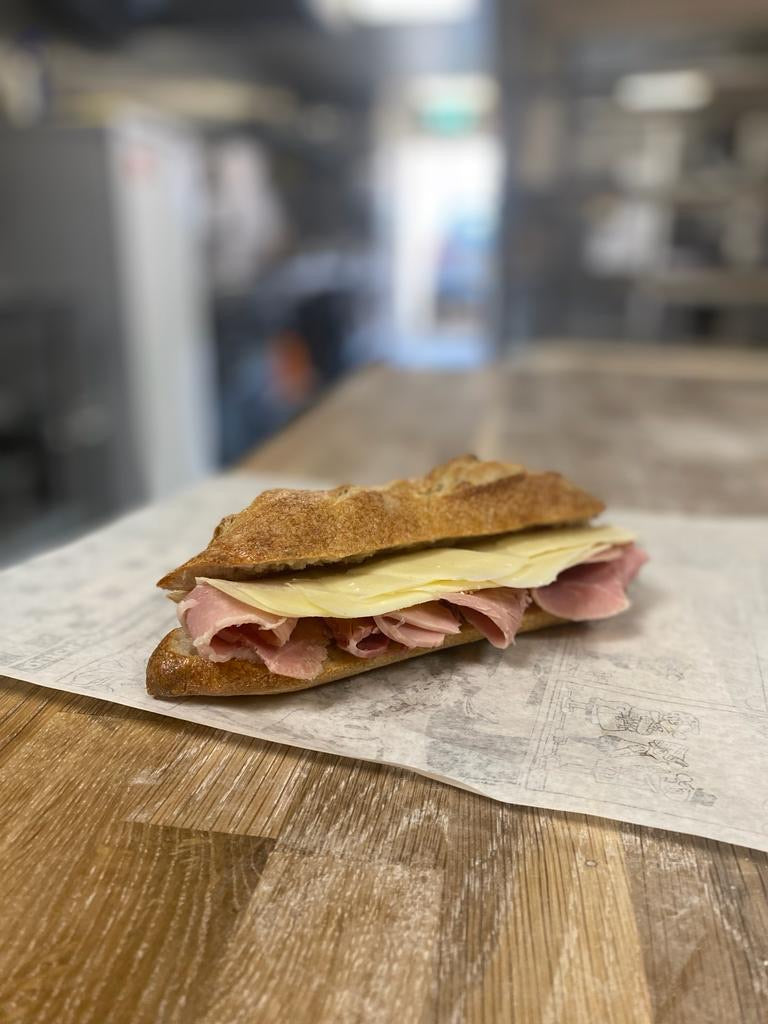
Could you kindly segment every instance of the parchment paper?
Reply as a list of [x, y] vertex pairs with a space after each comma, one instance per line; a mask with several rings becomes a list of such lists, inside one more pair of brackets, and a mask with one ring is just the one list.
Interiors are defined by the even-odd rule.
[[245, 505], [261, 488], [286, 482], [239, 475], [215, 478], [189, 493], [133, 514], [83, 540], [0, 573], [3, 633], [0, 642], [0, 671], [15, 678], [290, 745], [397, 765], [504, 802], [588, 813], [768, 849], [768, 519], [695, 518], [612, 511], [610, 521], [636, 528], [652, 558], [633, 587], [633, 609], [614, 619], [524, 635], [505, 653], [483, 642], [307, 691], [275, 697], [157, 701], [144, 692], [144, 667], [153, 646], [175, 622], [173, 605], [153, 586], [159, 575], [205, 545], [218, 518]]

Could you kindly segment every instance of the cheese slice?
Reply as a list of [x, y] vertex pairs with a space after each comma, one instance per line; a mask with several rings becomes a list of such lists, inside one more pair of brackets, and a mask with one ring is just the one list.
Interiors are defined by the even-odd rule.
[[554, 580], [561, 571], [582, 562], [614, 545], [632, 542], [635, 535], [627, 530], [610, 526], [589, 525], [509, 534], [489, 541], [463, 542], [457, 547], [435, 548], [379, 558], [352, 567], [306, 570], [299, 575], [270, 580], [235, 581], [198, 577], [197, 583], [206, 583], [250, 606], [278, 615], [297, 618], [323, 616], [350, 618], [383, 614], [458, 592], [498, 587], [526, 588], [546, 585]]

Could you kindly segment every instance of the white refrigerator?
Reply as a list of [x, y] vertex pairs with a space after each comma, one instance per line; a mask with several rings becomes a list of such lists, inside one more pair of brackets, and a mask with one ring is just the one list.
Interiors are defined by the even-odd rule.
[[0, 282], [15, 292], [68, 305], [74, 327], [72, 391], [60, 428], [59, 446], [73, 453], [78, 447], [100, 449], [100, 479], [79, 480], [103, 515], [187, 486], [213, 468], [216, 449], [216, 387], [206, 290], [206, 188], [202, 147], [190, 126], [147, 115], [131, 115], [98, 126], [66, 125], [4, 130], [0, 135]]

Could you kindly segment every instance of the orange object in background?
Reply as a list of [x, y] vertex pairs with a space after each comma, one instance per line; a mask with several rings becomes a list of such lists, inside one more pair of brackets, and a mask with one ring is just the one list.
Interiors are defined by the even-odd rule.
[[306, 341], [300, 334], [292, 330], [287, 330], [277, 335], [270, 344], [269, 356], [270, 368], [270, 377], [273, 393], [278, 400], [289, 405], [298, 405], [308, 400], [317, 383], [317, 376]]

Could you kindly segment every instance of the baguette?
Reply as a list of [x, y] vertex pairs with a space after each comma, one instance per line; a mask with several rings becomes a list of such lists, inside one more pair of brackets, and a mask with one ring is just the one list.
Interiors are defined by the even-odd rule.
[[534, 472], [515, 464], [481, 461], [470, 454], [453, 459], [421, 478], [395, 481], [379, 487], [344, 486], [325, 491], [274, 489], [263, 492], [245, 509], [220, 521], [207, 548], [162, 578], [157, 585], [168, 590], [186, 591], [194, 587], [196, 577], [242, 580], [311, 566], [352, 564], [377, 555], [534, 528], [587, 521], [604, 510], [603, 503], [554, 472]]
[[[220, 521], [207, 548], [158, 581], [177, 599], [194, 590], [209, 595], [213, 581], [260, 581], [295, 587], [293, 577], [301, 578], [302, 570], [331, 565], [332, 571], [385, 555], [492, 538], [523, 531], [584, 524], [604, 510], [603, 503], [554, 472], [533, 472], [517, 464], [481, 461], [467, 454], [438, 467], [422, 478], [396, 481], [377, 487], [344, 486], [324, 491], [273, 489], [260, 494], [247, 508]], [[370, 658], [358, 657], [330, 638], [326, 611], [276, 612], [293, 621], [288, 642], [297, 649], [326, 651], [315, 678], [296, 678], [268, 670], [253, 636], [238, 634], [247, 648], [242, 657], [212, 648], [212, 637], [220, 630], [219, 645], [233, 644], [228, 625], [239, 628], [238, 611], [198, 618], [194, 645], [187, 633], [191, 611], [182, 608], [183, 628], [169, 632], [151, 655], [147, 669], [147, 691], [156, 697], [223, 696], [288, 693], [343, 679], [438, 650], [485, 639], [481, 622], [464, 612], [459, 633], [446, 632], [439, 647], [418, 646], [396, 636], [385, 652]], [[565, 621], [558, 606], [548, 611], [534, 602], [525, 609], [519, 632], [530, 632]], [[333, 614], [373, 622], [357, 614], [354, 601]], [[212, 607], [209, 596], [192, 601], [192, 608]], [[328, 605], [309, 600], [304, 607], [327, 609]], [[503, 634], [508, 644], [515, 632]], [[221, 591], [214, 602], [220, 607]], [[310, 585], [319, 577], [310, 574]], [[228, 595], [237, 604], [239, 595]]]

